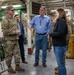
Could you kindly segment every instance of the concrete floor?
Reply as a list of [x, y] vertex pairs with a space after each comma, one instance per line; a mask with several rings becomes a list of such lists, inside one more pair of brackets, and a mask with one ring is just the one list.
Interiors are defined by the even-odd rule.
[[[54, 54], [53, 49], [49, 52], [47, 52], [47, 67], [46, 68], [42, 67], [42, 58], [41, 60], [42, 56], [41, 57], [42, 53], [40, 49], [40, 60], [39, 65], [40, 66], [36, 67], [33, 66], [34, 62], [34, 59], [35, 49], [32, 55], [27, 55], [27, 49], [26, 45], [25, 47], [26, 52], [25, 50], [26, 56], [26, 61], [28, 61], [28, 64], [26, 64], [20, 63], [21, 67], [25, 69], [25, 72], [20, 73], [18, 72], [15, 74], [11, 74], [7, 72], [7, 71], [1, 74], [2, 75], [55, 75], [54, 72], [54, 68], [57, 66]], [[66, 65], [67, 71], [67, 75], [74, 75], [74, 60], [72, 59], [66, 59]], [[15, 68], [15, 65], [13, 61], [15, 60], [13, 58], [12, 63], [13, 68]], [[5, 62], [4, 63], [5, 69], [7, 69], [7, 65], [6, 67]], [[1, 68], [0, 71], [1, 73]]]

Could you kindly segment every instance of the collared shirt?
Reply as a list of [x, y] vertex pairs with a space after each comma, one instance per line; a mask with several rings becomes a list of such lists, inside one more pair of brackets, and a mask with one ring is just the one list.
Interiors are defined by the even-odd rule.
[[19, 36], [21, 35], [21, 29], [18, 21], [18, 27], [20, 31], [20, 35]]
[[51, 25], [52, 27], [51, 22], [51, 21], [49, 17], [45, 15], [43, 17], [39, 15], [38, 15], [34, 17], [31, 21], [29, 25], [35, 28], [35, 32], [38, 33], [42, 33], [40, 34], [45, 33], [49, 34], [49, 33], [51, 29]]

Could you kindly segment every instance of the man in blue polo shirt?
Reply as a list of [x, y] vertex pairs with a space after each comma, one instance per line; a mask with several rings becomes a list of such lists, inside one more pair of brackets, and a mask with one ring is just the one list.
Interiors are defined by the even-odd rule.
[[35, 30], [35, 34], [36, 32], [35, 39], [35, 44], [36, 48], [35, 53], [35, 61], [34, 65], [35, 67], [39, 65], [39, 56], [40, 46], [42, 46], [42, 63], [43, 67], [47, 67], [46, 63], [47, 49], [47, 40], [48, 42], [47, 36], [49, 33], [51, 29], [52, 24], [51, 26], [51, 21], [49, 17], [45, 15], [46, 11], [45, 7], [43, 6], [41, 7], [40, 8], [39, 13], [40, 15], [35, 16], [31, 21], [29, 25], [29, 27], [30, 31], [33, 27]]

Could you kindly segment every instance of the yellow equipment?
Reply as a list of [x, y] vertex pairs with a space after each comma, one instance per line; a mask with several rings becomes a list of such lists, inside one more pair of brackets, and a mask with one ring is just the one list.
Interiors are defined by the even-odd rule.
[[74, 34], [72, 34], [69, 41], [68, 46], [68, 57], [66, 58], [70, 59], [74, 59]]

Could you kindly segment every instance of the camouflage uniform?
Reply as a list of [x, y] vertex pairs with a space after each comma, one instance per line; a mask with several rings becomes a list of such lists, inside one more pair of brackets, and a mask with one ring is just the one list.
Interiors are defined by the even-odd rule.
[[11, 19], [7, 17], [2, 21], [2, 29], [4, 36], [4, 43], [5, 53], [5, 57], [7, 58], [5, 58], [7, 66], [11, 66], [12, 55], [14, 55], [15, 64], [18, 65], [20, 62], [20, 55], [18, 41], [18, 34], [17, 36], [16, 32], [18, 29], [17, 23], [14, 18], [11, 18]]
[[72, 35], [73, 31], [73, 25], [68, 19], [67, 23], [68, 27], [68, 33], [67, 37], [67, 41], [68, 43], [71, 35]]

